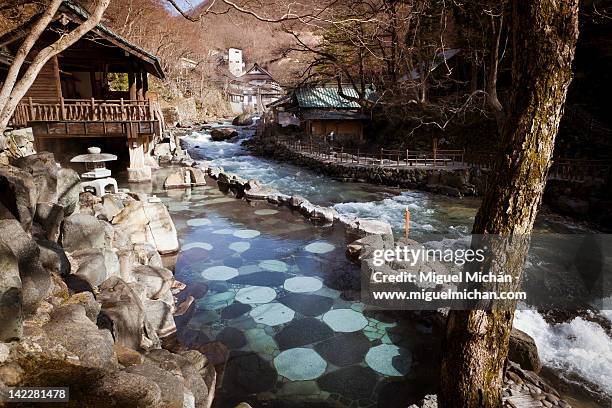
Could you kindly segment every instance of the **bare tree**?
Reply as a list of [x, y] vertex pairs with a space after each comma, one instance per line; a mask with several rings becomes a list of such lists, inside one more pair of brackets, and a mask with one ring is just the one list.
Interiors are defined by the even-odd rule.
[[0, 133], [5, 130], [18, 104], [37, 77], [43, 67], [50, 59], [75, 43], [98, 24], [111, 0], [97, 0], [94, 8], [88, 19], [73, 30], [60, 36], [58, 40], [38, 51], [21, 76], [20, 74], [28, 57], [42, 34], [54, 17], [63, 0], [52, 0], [32, 28], [21, 45], [10, 67], [0, 93]]

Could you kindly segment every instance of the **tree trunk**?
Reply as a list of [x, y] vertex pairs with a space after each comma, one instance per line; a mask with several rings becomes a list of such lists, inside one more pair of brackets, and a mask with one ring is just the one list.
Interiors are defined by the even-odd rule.
[[486, 86], [487, 98], [488, 103], [496, 114], [501, 114], [503, 108], [498, 98], [497, 91], [497, 84], [499, 60], [499, 49], [501, 38], [501, 33], [503, 29], [504, 14], [503, 7], [501, 13], [496, 22], [496, 17], [492, 16], [491, 19], [491, 32], [493, 36], [492, 46], [490, 52], [490, 64], [489, 73]]
[[[554, 143], [572, 73], [572, 64], [578, 32], [578, 0], [514, 0], [512, 18], [513, 50], [513, 92], [509, 109], [503, 125], [501, 150], [493, 171], [494, 183], [490, 183], [476, 218], [473, 230], [474, 234], [526, 235], [530, 233], [540, 204], [553, 151]], [[448, 316], [441, 373], [440, 402], [442, 407], [480, 408], [501, 407], [501, 388], [510, 332], [514, 314], [513, 309], [491, 310], [451, 311]], [[524, 263], [527, 245], [519, 245], [519, 253], [495, 253], [504, 258], [501, 265], [506, 273], [520, 276]]]

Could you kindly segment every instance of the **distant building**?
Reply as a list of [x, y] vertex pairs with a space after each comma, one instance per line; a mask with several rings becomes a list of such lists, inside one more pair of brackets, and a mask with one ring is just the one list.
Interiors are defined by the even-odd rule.
[[227, 91], [228, 96], [232, 109], [236, 113], [250, 112], [261, 113], [266, 112], [266, 106], [276, 101], [283, 95], [283, 91], [280, 85], [267, 70], [255, 63], [254, 66], [241, 76], [231, 79], [228, 84]]
[[[358, 94], [355, 89], [348, 85], [343, 88], [343, 94], [351, 98], [346, 98], [341, 95], [337, 87], [329, 86], [306, 86], [298, 88], [285, 97], [270, 105], [274, 112], [275, 121], [282, 125], [295, 123], [289, 118], [292, 116], [299, 121], [300, 126], [307, 135], [320, 140], [333, 140], [338, 142], [363, 143], [363, 135], [364, 123], [368, 120], [368, 116], [363, 113], [360, 104], [352, 98], [358, 98]], [[373, 90], [368, 90], [369, 95], [373, 94]]]
[[243, 60], [242, 50], [233, 48], [230, 48], [228, 54], [228, 66], [230, 73], [236, 77], [240, 76], [244, 73], [245, 64]]

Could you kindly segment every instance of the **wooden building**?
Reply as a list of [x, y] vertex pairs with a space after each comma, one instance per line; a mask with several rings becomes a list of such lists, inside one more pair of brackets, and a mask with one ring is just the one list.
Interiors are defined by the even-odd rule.
[[230, 78], [228, 82], [227, 91], [230, 103], [235, 113], [252, 112], [261, 114], [266, 111], [266, 106], [278, 100], [283, 95], [283, 91], [280, 85], [267, 70], [255, 63], [254, 66], [243, 74], [237, 77]]
[[[55, 56], [46, 64], [17, 108], [11, 123], [13, 127], [32, 127], [35, 140], [35, 146], [38, 151], [52, 151], [60, 163], [67, 163], [70, 157], [82, 153], [90, 146], [99, 146], [104, 151], [116, 154], [128, 165], [128, 176], [131, 181], [142, 181], [151, 179], [151, 168], [147, 165], [154, 137], [162, 133], [163, 119], [156, 102], [148, 89], [148, 74], [163, 78], [164, 74], [156, 57], [126, 40], [101, 24], [59, 55]], [[42, 47], [55, 41], [62, 32], [72, 29], [89, 17], [86, 11], [70, 1], [64, 1], [52, 23], [38, 41], [37, 46]], [[25, 35], [20, 29], [5, 34], [0, 38], [1, 54], [5, 57], [0, 59], [0, 83]]]
[[[362, 111], [361, 107], [355, 100], [346, 98], [340, 95], [337, 87], [329, 86], [304, 86], [295, 90], [284, 98], [270, 105], [274, 111], [275, 121], [280, 124], [292, 122], [286, 116], [291, 115], [299, 120], [300, 126], [306, 135], [319, 140], [330, 140], [347, 144], [359, 144], [363, 142], [364, 123], [369, 119]], [[343, 94], [357, 98], [357, 91], [349, 85], [343, 88]]]

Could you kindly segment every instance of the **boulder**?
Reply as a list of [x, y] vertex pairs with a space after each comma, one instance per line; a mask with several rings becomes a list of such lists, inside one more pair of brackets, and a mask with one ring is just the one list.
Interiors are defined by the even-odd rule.
[[161, 156], [171, 156], [172, 154], [172, 150], [170, 144], [171, 143], [158, 143], [154, 148], [153, 152], [154, 156], [160, 157]]
[[393, 233], [391, 225], [387, 221], [374, 220], [370, 220], [358, 218], [354, 218], [354, 219], [339, 217], [340, 222], [345, 224], [347, 234], [352, 238], [358, 239], [370, 235], [381, 235], [386, 240], [393, 242]]
[[288, 203], [292, 208], [298, 208], [305, 202], [307, 202], [308, 201], [304, 198], [300, 196], [291, 196]]
[[78, 173], [72, 169], [68, 168], [60, 168], [57, 173], [57, 203], [63, 207], [66, 216], [73, 214], [78, 209], [79, 205], [80, 191], [81, 193], [80, 177]]
[[134, 291], [131, 285], [117, 277], [113, 276], [106, 280], [100, 287], [100, 292], [98, 296], [98, 300], [101, 304], [101, 309], [99, 323], [104, 327], [108, 327], [112, 332], [115, 343], [136, 350], [143, 348], [158, 348], [160, 344], [159, 340], [155, 331], [150, 325], [146, 318], [144, 309], [138, 293]]
[[94, 296], [91, 292], [83, 292], [74, 294], [67, 299], [62, 305], [64, 306], [68, 305], [77, 304], [83, 306], [85, 310], [86, 316], [95, 324], [101, 309], [101, 305], [96, 300]]
[[27, 313], [35, 312], [38, 302], [48, 296], [52, 287], [51, 275], [43, 267], [40, 261], [40, 250], [38, 244], [33, 240], [31, 236], [24, 231], [19, 222], [12, 220], [0, 220], [0, 243], [4, 243], [10, 250], [17, 260], [22, 288], [22, 298], [24, 310]]
[[233, 128], [227, 127], [221, 127], [219, 128], [213, 128], [211, 131], [211, 139], [214, 141], [225, 141], [233, 138], [238, 136], [238, 132]]
[[39, 259], [44, 269], [49, 273], [53, 273], [59, 276], [65, 277], [71, 272], [71, 266], [70, 262], [61, 246], [55, 242], [43, 239], [37, 239], [36, 241], [39, 247], [40, 252]]
[[31, 174], [18, 168], [11, 166], [0, 166], [0, 203], [8, 210], [8, 214], [2, 216], [2, 218], [13, 217], [19, 221], [25, 231], [30, 232], [38, 200], [38, 192], [33, 178]]
[[140, 353], [132, 349], [123, 346], [116, 343], [113, 347], [117, 355], [117, 360], [118, 358], [119, 363], [126, 367], [134, 365], [141, 364], [144, 362], [144, 356]]
[[97, 248], [93, 248], [75, 251], [71, 255], [77, 264], [75, 274], [81, 279], [89, 283], [93, 287], [98, 286], [111, 276], [118, 276], [120, 272], [119, 260], [117, 254], [112, 250]]
[[509, 360], [519, 364], [524, 370], [533, 371], [537, 373], [541, 370], [542, 366], [541, 362], [539, 358], [537, 346], [533, 338], [523, 331], [513, 328], [510, 336], [508, 358]]
[[64, 219], [64, 208], [60, 205], [54, 203], [47, 202], [43, 203], [37, 203], [34, 221], [41, 226], [47, 239], [54, 242], [57, 242], [59, 238], [61, 225]]
[[135, 255], [135, 261], [140, 264], [155, 267], [163, 268], [163, 262], [161, 257], [159, 253], [155, 247], [150, 244], [146, 243], [138, 243], [133, 245], [133, 251], [129, 252]]
[[19, 168], [31, 174], [37, 189], [38, 195], [38, 202], [47, 202], [52, 203], [57, 201], [57, 178], [58, 168], [53, 153], [47, 152], [41, 152], [20, 158], [13, 161], [14, 166]]
[[301, 204], [299, 208], [301, 213], [309, 219], [314, 221], [318, 221], [326, 223], [332, 223], [337, 216], [337, 212], [331, 208], [314, 205], [307, 201], [306, 201]]
[[251, 114], [249, 113], [244, 113], [234, 118], [232, 122], [232, 125], [237, 126], [249, 126], [253, 125], [254, 121]]
[[70, 252], [82, 249], [99, 248], [104, 247], [105, 241], [105, 234], [103, 225], [92, 215], [82, 214], [73, 214], [65, 219], [62, 225], [61, 243], [65, 250]]
[[166, 300], [156, 300], [145, 298], [141, 300], [146, 318], [148, 322], [159, 338], [166, 337], [176, 332], [176, 325], [173, 317], [174, 307], [173, 301], [169, 302]]
[[102, 197], [102, 202], [101, 207], [102, 205], [101, 213], [108, 221], [112, 221], [113, 218], [123, 210], [124, 206], [123, 202], [120, 197], [114, 194], [108, 194]]
[[164, 182], [164, 189], [183, 188], [188, 188], [194, 186], [201, 186], [206, 185], [205, 174], [201, 169], [193, 167], [183, 167], [169, 175]]
[[146, 378], [157, 384], [161, 391], [162, 405], [166, 408], [183, 408], [185, 388], [181, 380], [181, 378], [166, 370], [161, 368], [156, 365], [146, 361], [144, 364], [134, 365], [126, 368], [125, 372], [138, 375]]
[[146, 297], [153, 300], [162, 299], [167, 299], [168, 293], [171, 295], [171, 290], [174, 280], [173, 273], [169, 270], [164, 268], [141, 265], [133, 268], [132, 273], [134, 280], [144, 286], [146, 290]]
[[23, 332], [22, 291], [22, 287], [17, 259], [8, 246], [0, 242], [0, 283], [0, 342], [6, 342], [21, 338]]
[[100, 402], [104, 402], [104, 406], [113, 407], [154, 408], [160, 408], [164, 407], [161, 396], [162, 392], [156, 382], [142, 375], [121, 371], [114, 371], [106, 374], [92, 385], [91, 390], [94, 395]]
[[112, 369], [117, 367], [117, 360], [113, 348], [113, 338], [108, 330], [98, 328], [87, 315], [85, 308], [82, 304], [72, 304], [53, 309], [50, 322], [41, 328], [49, 339], [62, 345], [68, 351], [78, 356], [81, 365], [94, 368]]
[[177, 232], [175, 226], [166, 206], [160, 202], [145, 202], [143, 208], [146, 216], [148, 220], [147, 229], [148, 242], [154, 246], [160, 254], [172, 254], [178, 252], [180, 246], [178, 240]]

